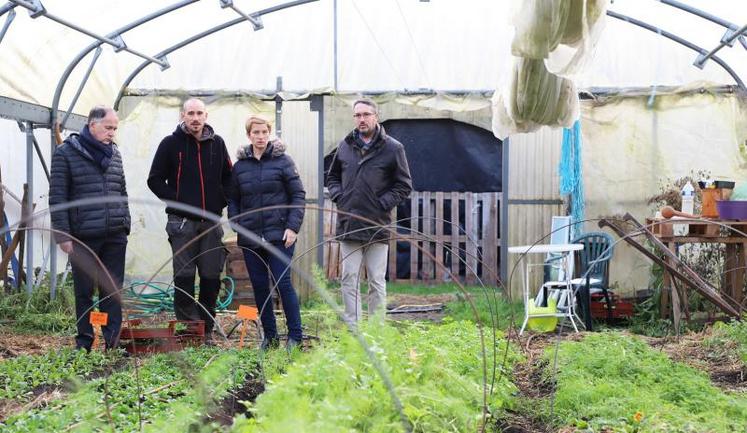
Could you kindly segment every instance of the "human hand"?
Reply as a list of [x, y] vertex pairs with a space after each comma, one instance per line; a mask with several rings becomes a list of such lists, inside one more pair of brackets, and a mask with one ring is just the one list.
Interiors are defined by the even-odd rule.
[[59, 246], [63, 252], [69, 255], [73, 252], [73, 242], [71, 241], [67, 241], [59, 244]]
[[284, 243], [285, 248], [288, 248], [294, 244], [297, 238], [297, 233], [290, 229], [286, 229], [284, 233], [283, 238], [282, 240], [285, 241], [285, 245]]

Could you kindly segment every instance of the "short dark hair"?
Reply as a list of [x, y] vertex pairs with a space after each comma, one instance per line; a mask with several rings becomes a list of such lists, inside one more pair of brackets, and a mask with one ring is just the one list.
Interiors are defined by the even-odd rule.
[[113, 112], [113, 109], [107, 107], [102, 105], [100, 105], [92, 108], [89, 113], [87, 123], [94, 123], [102, 121], [110, 112]]
[[373, 109], [374, 113], [378, 115], [378, 106], [372, 99], [363, 97], [365, 98], [356, 99], [352, 106], [354, 108], [356, 107], [355, 106], [359, 104], [363, 104], [369, 106]]

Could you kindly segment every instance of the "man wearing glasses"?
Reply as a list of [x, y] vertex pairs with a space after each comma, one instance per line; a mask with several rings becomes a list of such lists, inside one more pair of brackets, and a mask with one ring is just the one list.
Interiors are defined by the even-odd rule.
[[342, 263], [342, 294], [345, 307], [344, 321], [354, 327], [362, 317], [359, 275], [361, 264], [365, 265], [368, 278], [368, 317], [383, 317], [386, 309], [386, 277], [388, 244], [391, 228], [384, 227], [391, 223], [391, 210], [407, 198], [412, 190], [411, 176], [403, 145], [385, 133], [383, 126], [378, 123], [378, 107], [372, 99], [362, 98], [353, 102], [353, 117], [356, 128], [340, 142], [328, 174], [327, 183], [331, 199], [336, 203], [338, 210], [345, 212], [337, 215], [336, 234], [341, 245]]

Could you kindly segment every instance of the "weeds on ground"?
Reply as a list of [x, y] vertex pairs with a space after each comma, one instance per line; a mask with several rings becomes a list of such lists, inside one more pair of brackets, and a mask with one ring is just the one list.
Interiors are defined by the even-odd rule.
[[65, 285], [58, 287], [55, 299], [50, 299], [50, 291], [48, 282], [46, 278], [40, 285], [36, 287], [30, 295], [22, 288], [0, 296], [0, 322], [9, 327], [15, 332], [24, 333], [43, 333], [60, 334], [72, 332], [75, 328], [75, 314], [74, 297], [71, 279], [67, 280]]
[[718, 355], [737, 356], [745, 366], [747, 363], [747, 314], [742, 321], [735, 321], [728, 323], [718, 322], [712, 327], [712, 331], [709, 337], [704, 340], [704, 345], [712, 349]]
[[[730, 433], [744, 430], [747, 420], [747, 399], [742, 396], [727, 394], [712, 385], [707, 375], [684, 364], [671, 361], [665, 354], [652, 349], [644, 342], [636, 338], [612, 333], [591, 334], [579, 342], [565, 342], [560, 345], [558, 356], [558, 369], [554, 378], [556, 385], [554, 419], [550, 421], [579, 428], [588, 428], [592, 431], [627, 432], [695, 432]], [[550, 347], [545, 355], [549, 365], [548, 376], [553, 362], [553, 351]], [[547, 408], [542, 413], [549, 414], [551, 409]]]

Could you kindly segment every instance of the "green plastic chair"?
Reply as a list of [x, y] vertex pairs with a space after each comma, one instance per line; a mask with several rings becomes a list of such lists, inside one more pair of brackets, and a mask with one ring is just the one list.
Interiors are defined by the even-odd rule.
[[573, 240], [572, 243], [583, 244], [584, 248], [576, 253], [576, 272], [579, 277], [573, 279], [571, 283], [580, 295], [579, 301], [587, 330], [591, 330], [590, 294], [595, 290], [600, 291], [604, 296], [607, 305], [608, 321], [612, 319], [612, 306], [609, 294], [609, 272], [610, 262], [614, 252], [614, 238], [606, 232], [590, 232], [582, 235]]

